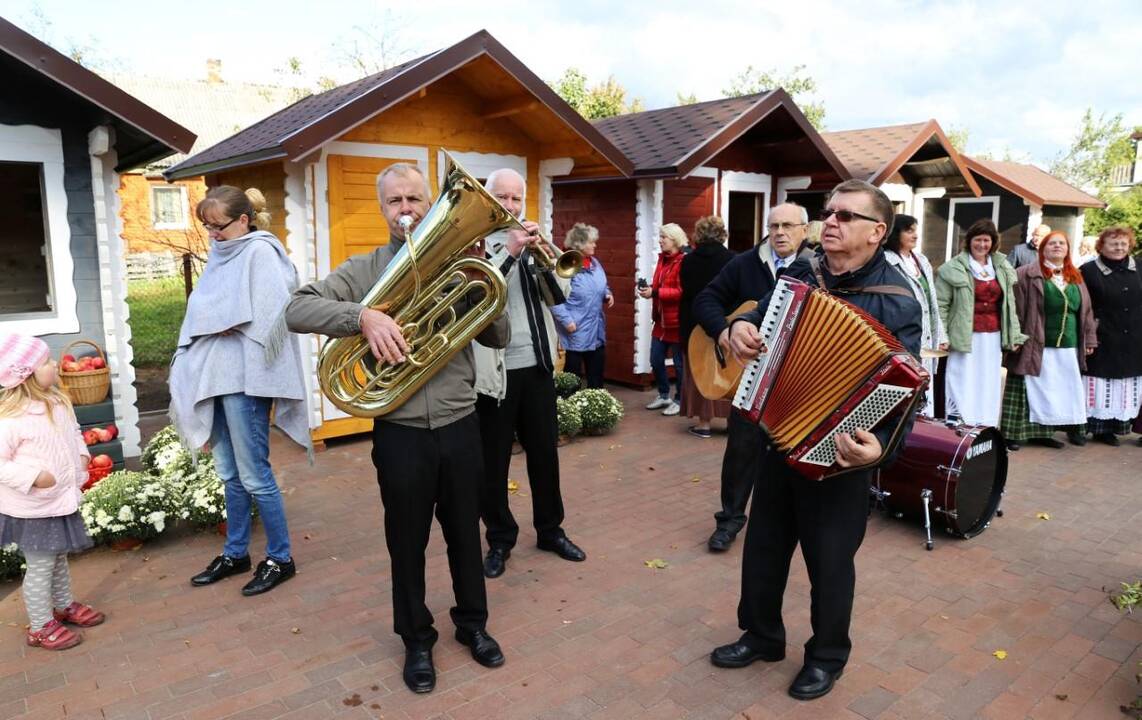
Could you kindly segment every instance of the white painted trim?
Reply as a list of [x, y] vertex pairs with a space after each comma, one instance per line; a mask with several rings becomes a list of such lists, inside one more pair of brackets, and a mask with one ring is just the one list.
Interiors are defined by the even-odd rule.
[[904, 204], [904, 212], [907, 214], [912, 214], [912, 207], [914, 192], [912, 186], [902, 183], [883, 183], [880, 188], [892, 202], [900, 202]]
[[[284, 194], [285, 221], [289, 256], [297, 270], [300, 284], [304, 284], [316, 279], [313, 236], [309, 200], [311, 187], [308, 182], [311, 166], [286, 161], [283, 165], [285, 171]], [[301, 353], [304, 383], [306, 388], [306, 413], [311, 429], [320, 425], [320, 417], [317, 410], [320, 391], [316, 378], [316, 358], [318, 346], [315, 335], [305, 334], [296, 338]]]
[[[457, 152], [449, 150], [453, 158], [462, 165], [465, 170], [474, 177], [485, 178], [497, 169], [509, 168], [519, 173], [527, 181], [527, 158], [523, 156], [472, 152]], [[443, 179], [443, 172], [445, 163], [443, 150], [438, 151], [437, 172], [438, 187]]]
[[427, 148], [422, 146], [393, 145], [342, 141], [334, 141], [323, 146], [321, 155], [322, 161], [330, 154], [337, 155], [394, 159], [413, 160], [421, 167], [427, 167], [429, 157]]
[[1024, 199], [1024, 203], [1028, 208], [1028, 215], [1026, 233], [1024, 238], [1024, 242], [1029, 242], [1034, 231], [1039, 225], [1043, 223], [1043, 208]]
[[946, 194], [946, 188], [942, 187], [937, 187], [933, 188], [921, 188], [916, 190], [913, 194], [913, 210], [912, 214], [917, 218], [917, 231], [918, 235], [917, 246], [917, 250], [922, 253], [924, 252], [923, 246], [924, 232], [924, 215], [925, 213], [924, 202], [929, 199], [936, 199], [943, 198]]
[[104, 333], [103, 342], [111, 378], [111, 395], [124, 456], [135, 457], [141, 453], [141, 436], [138, 424], [137, 392], [134, 386], [135, 374], [133, 364], [132, 331], [129, 322], [129, 308], [126, 301], [129, 291], [118, 192], [121, 177], [114, 169], [118, 163], [113, 130], [107, 126], [98, 126], [88, 134], [96, 244], [99, 269], [99, 289]]
[[951, 198], [949, 208], [946, 246], [945, 261], [950, 260], [955, 253], [952, 252], [953, 246], [955, 227], [955, 209], [958, 204], [966, 204], [990, 202], [992, 205], [992, 214], [991, 219], [998, 227], [999, 204], [1000, 200], [1000, 196], [982, 196], [978, 198]]
[[539, 184], [538, 193], [539, 225], [544, 236], [552, 240], [553, 211], [553, 194], [552, 181], [555, 176], [565, 176], [571, 173], [574, 166], [573, 158], [565, 157], [541, 160], [538, 169]]
[[0, 332], [34, 335], [78, 333], [80, 328], [77, 310], [77, 295], [74, 282], [74, 264], [71, 252], [71, 234], [67, 216], [68, 201], [64, 180], [65, 173], [61, 130], [27, 125], [13, 126], [0, 124], [0, 161], [38, 163], [42, 167], [43, 189], [43, 207], [49, 251], [49, 284], [53, 310], [48, 312], [0, 316]]
[[692, 171], [688, 177], [703, 177], [713, 179], [713, 202], [715, 207], [711, 209], [712, 214], [717, 214], [717, 206], [719, 199], [720, 176], [721, 172], [718, 168], [706, 166], [700, 166]]
[[[658, 231], [663, 223], [663, 180], [639, 180], [637, 184], [636, 199], [635, 272], [636, 278], [644, 278], [649, 282], [653, 276], [658, 254]], [[651, 300], [636, 297], [634, 309], [634, 339], [633, 372], [639, 374], [651, 372], [650, 351], [653, 324]]]
[[[156, 230], [184, 230], [188, 228], [189, 224], [189, 206], [187, 188], [183, 185], [166, 185], [147, 183], [150, 191], [150, 197], [152, 217], [152, 227]], [[168, 223], [155, 223], [153, 219], [156, 205], [155, 198], [157, 191], [171, 191], [174, 190], [179, 191], [182, 208], [182, 222]]]
[[758, 234], [759, 240], [765, 236], [774, 184], [770, 174], [732, 171], [726, 171], [721, 174], [721, 189], [720, 198], [721, 202], [718, 214], [729, 227], [728, 208], [730, 191], [738, 191], [759, 193], [763, 195], [761, 202], [762, 212]]
[[789, 202], [788, 192], [792, 190], [804, 190], [810, 187], [812, 180], [811, 176], [788, 176], [778, 178], [776, 193], [776, 204], [781, 204]]

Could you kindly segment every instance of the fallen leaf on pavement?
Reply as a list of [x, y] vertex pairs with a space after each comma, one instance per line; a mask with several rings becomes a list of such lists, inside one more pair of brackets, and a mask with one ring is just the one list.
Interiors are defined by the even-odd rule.
[[998, 649], [991, 654], [995, 657], [1000, 660], [1004, 660], [1008, 655], [1006, 651], [1002, 649]]
[[665, 561], [656, 557], [655, 559], [644, 561], [645, 566], [652, 569], [665, 569], [669, 567], [669, 564]]
[[1038, 512], [1036, 515], [1037, 518], [1041, 520], [1050, 520], [1050, 514], [1046, 512]]

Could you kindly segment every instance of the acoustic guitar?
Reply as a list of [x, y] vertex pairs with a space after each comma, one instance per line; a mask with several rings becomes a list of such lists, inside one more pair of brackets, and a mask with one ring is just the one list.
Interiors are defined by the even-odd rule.
[[[731, 400], [734, 395], [745, 367], [733, 355], [724, 353], [715, 338], [710, 338], [700, 325], [694, 328], [688, 340], [688, 353], [687, 360], [696, 387], [705, 398], [712, 400]], [[757, 301], [748, 301], [743, 303], [731, 314], [726, 318], [727, 322], [757, 307]]]

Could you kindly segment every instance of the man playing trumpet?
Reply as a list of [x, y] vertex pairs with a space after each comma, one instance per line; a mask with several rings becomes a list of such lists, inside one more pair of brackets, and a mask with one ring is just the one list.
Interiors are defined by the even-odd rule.
[[[438, 519], [444, 535], [456, 604], [450, 611], [457, 641], [469, 647], [474, 660], [488, 668], [503, 665], [504, 657], [497, 642], [485, 631], [488, 614], [479, 538], [480, 438], [472, 379], [476, 372], [471, 344], [458, 353], [402, 405], [374, 422], [372, 459], [377, 471], [384, 513], [385, 536], [391, 564], [394, 629], [406, 646], [403, 680], [414, 693], [430, 692], [436, 684], [431, 650], [438, 636], [425, 601], [425, 554], [434, 513]], [[406, 231], [411, 232], [428, 211], [431, 194], [423, 173], [414, 165], [396, 162], [377, 177], [377, 189], [383, 215], [390, 232], [390, 243], [367, 254], [357, 255], [345, 261], [326, 278], [296, 290], [286, 312], [287, 325], [293, 332], [319, 333], [334, 337], [363, 334], [377, 360], [394, 364], [404, 362], [410, 348], [398, 324], [387, 313], [359, 304], [405, 243]], [[511, 327], [503, 314], [476, 337], [485, 346], [503, 348], [507, 343]]]

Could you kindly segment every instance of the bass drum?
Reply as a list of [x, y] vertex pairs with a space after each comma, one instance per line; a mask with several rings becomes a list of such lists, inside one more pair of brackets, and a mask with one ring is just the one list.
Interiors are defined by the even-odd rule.
[[997, 428], [984, 426], [950, 425], [941, 421], [918, 417], [901, 453], [894, 464], [877, 472], [875, 482], [879, 492], [875, 493], [892, 511], [924, 520], [923, 490], [931, 491], [930, 509], [933, 521], [943, 524], [948, 533], [963, 538], [973, 537], [986, 529], [999, 508], [1007, 477], [1008, 461], [1005, 443], [1001, 432]]

